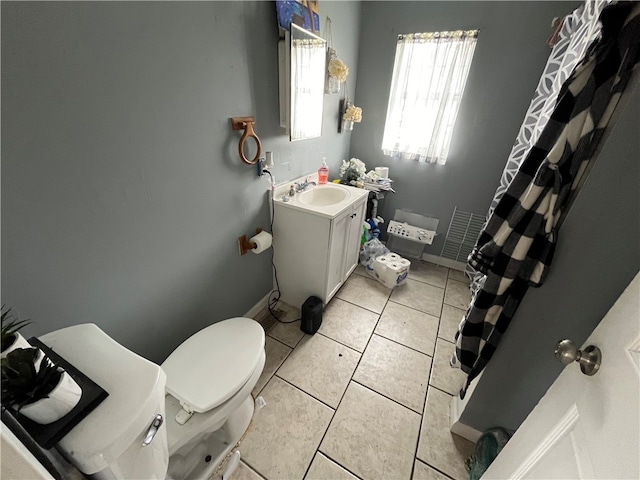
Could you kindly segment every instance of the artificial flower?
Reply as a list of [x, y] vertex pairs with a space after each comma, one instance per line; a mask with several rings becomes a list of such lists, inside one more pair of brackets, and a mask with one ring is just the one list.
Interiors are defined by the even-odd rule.
[[329, 62], [328, 69], [329, 75], [334, 78], [341, 82], [345, 81], [349, 73], [349, 69], [343, 61], [337, 58], [332, 58]]
[[343, 120], [348, 121], [356, 122], [357, 123], [361, 122], [362, 118], [362, 111], [361, 107], [358, 107], [354, 105], [349, 105], [343, 115]]
[[340, 170], [340, 176], [345, 178], [345, 182], [352, 185], [356, 185], [356, 183], [365, 179], [366, 169], [365, 163], [356, 158], [352, 158], [348, 161], [343, 159]]

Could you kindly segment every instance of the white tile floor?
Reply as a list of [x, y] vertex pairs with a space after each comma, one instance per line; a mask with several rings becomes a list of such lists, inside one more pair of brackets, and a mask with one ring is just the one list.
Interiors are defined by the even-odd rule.
[[[241, 444], [242, 463], [231, 479], [407, 479], [467, 479], [463, 461], [472, 453], [473, 444], [449, 432], [449, 407], [452, 395], [458, 393], [465, 376], [447, 365], [454, 348], [453, 335], [470, 299], [466, 278], [458, 272], [424, 262], [412, 261], [408, 282], [392, 291], [370, 278], [360, 266], [325, 309], [321, 329], [313, 336], [302, 334], [297, 323], [276, 325], [268, 333], [265, 346], [267, 357], [264, 371], [253, 392], [266, 400], [266, 406], [255, 412], [253, 422]], [[299, 312], [289, 307], [286, 319], [299, 318]]]

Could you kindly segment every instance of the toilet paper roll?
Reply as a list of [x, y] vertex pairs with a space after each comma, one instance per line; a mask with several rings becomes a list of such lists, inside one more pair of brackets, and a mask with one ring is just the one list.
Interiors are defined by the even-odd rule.
[[410, 267], [411, 264], [410, 261], [404, 258], [401, 258], [397, 260], [397, 263], [402, 267]]
[[375, 172], [383, 179], [387, 179], [389, 174], [389, 168], [387, 167], [375, 167]]
[[272, 243], [272, 235], [266, 231], [262, 231], [253, 237], [250, 238], [249, 243], [255, 243], [257, 246], [250, 251], [256, 254], [261, 253], [271, 247]]

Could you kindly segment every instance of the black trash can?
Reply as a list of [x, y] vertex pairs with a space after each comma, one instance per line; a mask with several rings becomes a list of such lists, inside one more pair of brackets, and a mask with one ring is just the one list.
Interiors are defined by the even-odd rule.
[[301, 308], [301, 330], [308, 334], [315, 334], [321, 325], [322, 321], [323, 305], [322, 300], [319, 298], [311, 295], [303, 304]]

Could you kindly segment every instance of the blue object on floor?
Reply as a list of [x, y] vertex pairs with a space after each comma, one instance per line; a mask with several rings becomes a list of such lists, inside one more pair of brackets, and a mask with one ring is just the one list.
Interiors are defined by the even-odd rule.
[[495, 459], [511, 437], [513, 433], [501, 427], [497, 427], [488, 430], [481, 435], [475, 447], [473, 455], [466, 461], [470, 480], [479, 480], [491, 464]]

